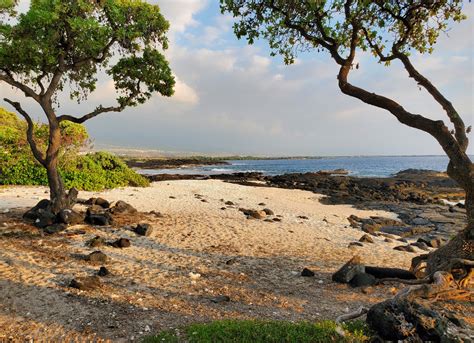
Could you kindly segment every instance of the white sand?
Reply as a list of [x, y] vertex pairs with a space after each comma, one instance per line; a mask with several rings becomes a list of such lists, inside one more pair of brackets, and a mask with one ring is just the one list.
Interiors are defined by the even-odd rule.
[[[332, 318], [351, 308], [386, 298], [387, 288], [377, 288], [378, 295], [365, 295], [331, 282], [330, 274], [355, 254], [360, 254], [364, 263], [371, 265], [407, 268], [414, 254], [392, 250], [401, 242], [385, 243], [382, 237], [374, 237], [375, 243], [348, 249], [348, 244], [359, 239], [364, 232], [350, 227], [347, 218], [351, 213], [360, 217], [377, 216], [396, 217], [392, 212], [362, 211], [346, 205], [324, 205], [319, 202], [321, 196], [307, 191], [243, 186], [212, 180], [155, 182], [150, 188], [125, 188], [97, 193], [81, 192], [80, 198], [101, 196], [111, 201], [124, 200], [142, 211], [160, 211], [164, 217], [144, 216], [156, 229], [150, 237], [139, 237], [125, 229], [81, 226], [69, 228], [61, 234], [40, 238], [20, 238], [5, 236], [0, 239], [0, 301], [0, 331], [10, 336], [22, 331], [30, 336], [55, 340], [69, 338], [88, 339], [95, 337], [126, 341], [146, 333], [147, 326], [153, 331], [189, 322], [231, 317], [300, 320]], [[72, 290], [66, 285], [74, 277], [94, 274], [98, 268], [76, 257], [94, 251], [83, 244], [97, 234], [111, 241], [123, 236], [131, 239], [132, 247], [123, 249], [106, 246], [100, 248], [110, 259], [107, 265], [113, 276], [103, 279], [103, 289], [86, 293]], [[48, 195], [45, 187], [0, 187], [0, 213], [13, 208], [32, 206]], [[280, 222], [247, 219], [238, 207], [258, 209], [269, 208], [282, 217]], [[233, 301], [225, 305], [211, 303], [208, 298], [219, 294], [229, 295]], [[309, 267], [317, 273], [315, 279], [297, 276], [303, 267]], [[0, 231], [5, 232], [20, 227], [18, 223], [0, 223]], [[188, 273], [200, 273], [201, 277], [193, 281]], [[225, 200], [237, 204], [223, 210]], [[85, 234], [74, 233], [79, 230], [85, 230]]]

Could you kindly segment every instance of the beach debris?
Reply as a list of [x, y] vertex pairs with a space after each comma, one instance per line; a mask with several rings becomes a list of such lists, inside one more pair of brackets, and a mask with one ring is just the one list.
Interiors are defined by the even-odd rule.
[[263, 211], [267, 214], [265, 215], [273, 216], [274, 214], [274, 213], [271, 209], [267, 208], [264, 208]]
[[71, 281], [69, 285], [70, 287], [85, 291], [92, 290], [97, 288], [101, 286], [101, 283], [99, 277], [95, 276], [87, 276], [85, 277], [79, 277], [72, 280]]
[[91, 262], [96, 263], [104, 263], [108, 260], [107, 255], [100, 251], [94, 251], [88, 255], [86, 259]]
[[101, 277], [102, 277], [106, 276], [110, 274], [110, 272], [105, 266], [101, 266], [99, 269], [98, 273], [96, 274]]
[[130, 247], [131, 245], [131, 243], [129, 239], [125, 238], [120, 238], [115, 241], [111, 243], [111, 246], [118, 248], [123, 248]]
[[219, 304], [219, 303], [223, 303], [228, 302], [230, 301], [230, 297], [226, 295], [220, 295], [215, 297], [214, 297], [210, 299], [211, 302]]
[[359, 242], [372, 243], [374, 243], [374, 239], [370, 236], [368, 234], [364, 234], [359, 240]]
[[315, 273], [311, 270], [307, 268], [304, 268], [301, 273], [301, 276], [304, 277], [314, 277], [315, 275]]
[[360, 256], [356, 255], [353, 257], [337, 271], [332, 275], [332, 279], [334, 282], [345, 283], [349, 283], [354, 276], [359, 273], [364, 273], [366, 268], [362, 265]]
[[134, 228], [134, 232], [139, 235], [144, 236], [150, 236], [153, 231], [153, 227], [150, 224], [146, 223], [140, 223]]

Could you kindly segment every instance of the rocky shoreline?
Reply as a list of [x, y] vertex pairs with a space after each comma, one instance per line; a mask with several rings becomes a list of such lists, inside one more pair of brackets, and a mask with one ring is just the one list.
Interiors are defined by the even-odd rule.
[[229, 165], [227, 161], [213, 159], [211, 158], [207, 159], [193, 158], [159, 159], [152, 158], [146, 159], [125, 158], [124, 160], [127, 165], [131, 168], [148, 169], [167, 169], [182, 168], [202, 166], [209, 165]]
[[467, 224], [466, 215], [463, 203], [464, 192], [447, 174], [434, 171], [409, 169], [400, 172], [389, 178], [362, 178], [346, 176], [344, 171], [325, 171], [310, 173], [287, 174], [275, 176], [266, 176], [259, 172], [207, 175], [189, 175], [171, 174], [147, 175], [151, 181], [187, 180], [196, 180], [215, 179], [242, 185], [261, 187], [271, 187], [306, 190], [326, 195], [322, 202], [329, 204], [349, 204], [359, 209], [376, 210], [383, 210], [396, 213], [400, 219], [396, 222], [386, 218], [348, 218], [353, 227], [357, 227], [369, 235], [386, 235], [388, 239], [399, 239], [404, 245], [399, 248], [409, 252], [413, 252], [412, 245], [427, 251], [429, 247], [437, 248], [449, 240]]

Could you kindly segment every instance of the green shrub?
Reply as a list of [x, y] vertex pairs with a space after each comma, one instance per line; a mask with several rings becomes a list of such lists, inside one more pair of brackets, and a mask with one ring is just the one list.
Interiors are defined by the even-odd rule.
[[[62, 146], [59, 157], [59, 169], [67, 188], [75, 187], [80, 190], [99, 191], [105, 189], [128, 186], [149, 186], [148, 180], [131, 169], [119, 158], [109, 153], [101, 152], [84, 155], [79, 155], [79, 150], [87, 144], [89, 137], [84, 126], [66, 121], [61, 123]], [[34, 159], [26, 138], [26, 123], [18, 118], [15, 114], [0, 108], [0, 185], [48, 185], [46, 170]], [[35, 138], [40, 149], [44, 151], [47, 145], [48, 135], [48, 126], [43, 124], [35, 124]]]
[[179, 334], [175, 331], [165, 331], [155, 336], [151, 336], [144, 339], [144, 343], [176, 343], [180, 342], [199, 343], [215, 342], [230, 343], [277, 343], [334, 342], [365, 342], [369, 340], [370, 333], [364, 322], [357, 322], [343, 325], [344, 333], [343, 337], [337, 331], [337, 325], [331, 321], [323, 321], [315, 323], [305, 322], [299, 322], [295, 323], [284, 321], [237, 320], [224, 320], [203, 324], [193, 324], [180, 330], [178, 329]]

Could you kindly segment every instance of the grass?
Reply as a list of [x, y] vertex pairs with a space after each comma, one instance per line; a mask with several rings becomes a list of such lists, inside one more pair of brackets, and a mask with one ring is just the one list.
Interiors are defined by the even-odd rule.
[[315, 323], [305, 322], [299, 322], [295, 323], [282, 321], [238, 320], [225, 320], [202, 324], [195, 324], [176, 330], [164, 331], [154, 336], [150, 336], [144, 339], [143, 343], [176, 343], [180, 342], [199, 343], [215, 342], [230, 343], [281, 343], [292, 342], [297, 343], [314, 342], [365, 342], [369, 340], [370, 332], [364, 322], [360, 321], [356, 321], [344, 324], [343, 328], [344, 336], [340, 334], [336, 324], [331, 321], [323, 321]]

